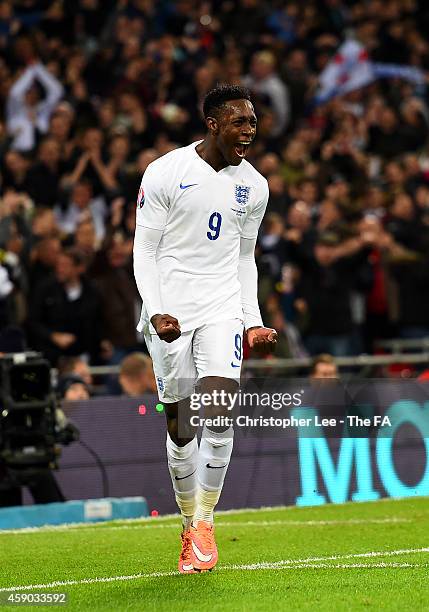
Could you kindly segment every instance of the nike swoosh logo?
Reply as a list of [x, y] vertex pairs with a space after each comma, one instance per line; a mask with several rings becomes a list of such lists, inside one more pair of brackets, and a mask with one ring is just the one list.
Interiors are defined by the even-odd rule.
[[231, 363], [231, 367], [238, 368], [240, 367], [240, 364], [234, 364], [232, 361]]
[[221, 469], [226, 467], [226, 463], [224, 466], [211, 466], [208, 462], [206, 465], [207, 468], [214, 469]]
[[197, 470], [196, 468], [192, 473], [183, 477], [181, 477], [175, 476], [175, 480], [182, 480], [187, 478], [193, 475]]
[[184, 571], [188, 571], [193, 570], [193, 566], [192, 564], [188, 565], [183, 564], [182, 568]]
[[182, 183], [180, 183], [180, 189], [182, 189], [183, 190], [193, 186], [195, 186], [198, 184], [194, 184], [182, 185]]
[[208, 555], [206, 555], [200, 551], [198, 547], [195, 544], [193, 540], [192, 542], [192, 547], [195, 555], [199, 561], [204, 562], [209, 562], [212, 558], [212, 554]]

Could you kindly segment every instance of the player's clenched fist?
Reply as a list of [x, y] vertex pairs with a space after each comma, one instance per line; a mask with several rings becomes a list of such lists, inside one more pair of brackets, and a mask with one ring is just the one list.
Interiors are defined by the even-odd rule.
[[267, 354], [272, 353], [274, 349], [277, 342], [277, 333], [274, 329], [270, 328], [260, 327], [250, 328], [247, 332], [247, 338], [250, 348], [262, 354]]
[[166, 342], [170, 343], [172, 342], [181, 336], [180, 326], [178, 320], [170, 315], [166, 314], [157, 314], [151, 317], [151, 322], [156, 332], [160, 339]]

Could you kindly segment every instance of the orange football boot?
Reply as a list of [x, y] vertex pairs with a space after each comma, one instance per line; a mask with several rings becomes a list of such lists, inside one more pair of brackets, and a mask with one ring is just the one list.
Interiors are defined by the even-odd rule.
[[213, 525], [205, 521], [199, 521], [195, 526], [191, 526], [190, 533], [193, 557], [193, 565], [195, 569], [203, 571], [206, 570], [211, 570], [216, 564], [218, 560], [218, 553], [214, 535], [214, 529]]
[[191, 536], [190, 535], [190, 530], [181, 532], [182, 549], [179, 558], [178, 566], [179, 572], [185, 574], [198, 573], [198, 571], [194, 569], [194, 563], [195, 557], [193, 553]]

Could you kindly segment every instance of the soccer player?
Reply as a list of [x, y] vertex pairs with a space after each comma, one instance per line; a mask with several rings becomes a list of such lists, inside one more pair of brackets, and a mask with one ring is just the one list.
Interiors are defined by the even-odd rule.
[[[201, 393], [224, 390], [230, 392], [238, 389], [242, 359], [242, 336], [245, 329], [250, 347], [264, 353], [271, 352], [276, 342], [276, 331], [263, 326], [257, 299], [257, 272], [254, 253], [258, 230], [266, 208], [268, 197], [267, 181], [245, 159], [256, 132], [257, 119], [247, 89], [234, 86], [220, 86], [209, 92], [204, 101], [203, 109], [207, 130], [204, 140], [170, 152], [150, 164], [144, 174], [137, 201], [137, 221], [134, 245], [134, 274], [144, 304], [138, 329], [143, 330], [152, 359], [160, 400], [164, 404], [167, 421], [167, 460], [175, 495], [183, 520], [182, 549], [179, 559], [179, 572], [192, 573], [213, 568], [218, 558], [213, 526], [213, 511], [220, 497], [233, 446], [233, 427], [203, 428], [200, 447], [194, 431], [181, 429], [179, 408], [192, 393], [197, 380]], [[216, 407], [216, 414], [228, 414], [227, 407]], [[215, 414], [214, 406], [206, 408], [206, 416]]]

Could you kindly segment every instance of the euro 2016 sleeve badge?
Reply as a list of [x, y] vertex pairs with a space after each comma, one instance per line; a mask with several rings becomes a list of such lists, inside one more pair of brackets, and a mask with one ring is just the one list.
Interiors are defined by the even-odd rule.
[[236, 184], [235, 187], [235, 199], [237, 203], [241, 206], [245, 206], [248, 203], [250, 195], [250, 186], [240, 185]]
[[145, 201], [145, 197], [144, 193], [143, 186], [140, 186], [140, 187], [137, 200], [137, 207], [141, 209], [143, 206]]

